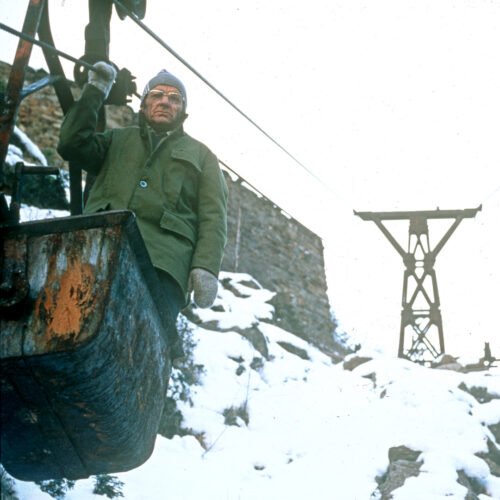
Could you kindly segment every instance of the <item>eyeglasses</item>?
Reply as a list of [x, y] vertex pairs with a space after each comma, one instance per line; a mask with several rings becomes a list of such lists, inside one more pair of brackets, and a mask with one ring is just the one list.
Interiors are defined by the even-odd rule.
[[169, 103], [173, 105], [181, 105], [183, 101], [183, 97], [180, 93], [171, 91], [172, 92], [167, 92], [157, 89], [149, 91], [148, 95], [150, 96], [152, 100], [157, 101], [161, 100], [165, 95], [167, 98]]

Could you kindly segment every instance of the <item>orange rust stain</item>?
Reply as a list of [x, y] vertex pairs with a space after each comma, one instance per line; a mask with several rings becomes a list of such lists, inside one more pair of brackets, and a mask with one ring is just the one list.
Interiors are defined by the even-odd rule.
[[84, 319], [92, 312], [95, 278], [92, 266], [86, 263], [82, 263], [78, 258], [74, 258], [70, 262], [68, 267], [59, 278], [52, 282], [45, 288], [43, 293], [39, 296], [38, 312], [44, 309], [47, 327], [50, 338], [54, 336], [67, 338], [79, 335]]

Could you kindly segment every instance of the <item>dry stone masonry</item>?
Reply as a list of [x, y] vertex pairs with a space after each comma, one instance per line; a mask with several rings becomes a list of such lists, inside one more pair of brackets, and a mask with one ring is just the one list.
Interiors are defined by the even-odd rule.
[[266, 198], [247, 188], [241, 178], [234, 179], [227, 174], [229, 189], [228, 222], [228, 241], [222, 266], [225, 271], [249, 273], [264, 287], [277, 293], [271, 303], [275, 306], [276, 312], [274, 321], [279, 326], [307, 340], [331, 354], [337, 352], [338, 346], [334, 339], [335, 324], [328, 299], [322, 241], [316, 234], [288, 215]]

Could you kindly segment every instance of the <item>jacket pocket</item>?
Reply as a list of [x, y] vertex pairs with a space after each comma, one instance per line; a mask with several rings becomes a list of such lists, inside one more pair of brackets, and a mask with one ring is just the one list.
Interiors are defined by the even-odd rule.
[[190, 211], [197, 212], [198, 194], [199, 184], [202, 171], [198, 156], [188, 149], [174, 149], [171, 153], [171, 159], [170, 168], [165, 172], [164, 183], [164, 190], [169, 204], [167, 208], [182, 212]]
[[189, 150], [183, 149], [177, 148], [179, 149], [173, 149], [171, 153], [171, 158], [175, 160], [179, 160], [186, 163], [191, 166], [199, 172], [203, 171], [202, 170], [198, 160], [198, 157]]
[[160, 222], [160, 227], [165, 230], [174, 233], [183, 237], [190, 241], [194, 247], [196, 240], [196, 233], [190, 224], [189, 224], [182, 218], [172, 212], [165, 210], [162, 215]]

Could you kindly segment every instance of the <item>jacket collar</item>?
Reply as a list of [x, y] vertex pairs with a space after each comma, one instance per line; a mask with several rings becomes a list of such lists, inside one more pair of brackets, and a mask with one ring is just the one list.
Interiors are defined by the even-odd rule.
[[[152, 128], [147, 122], [142, 112], [139, 110], [138, 117], [138, 123], [140, 131], [142, 137], [147, 137], [154, 132]], [[178, 127], [170, 131], [167, 131], [164, 135], [168, 137], [173, 136], [184, 135], [183, 124], [188, 115], [186, 113]]]
[[156, 151], [159, 145], [163, 143], [168, 139], [171, 140], [186, 135], [183, 129], [182, 122], [175, 130], [168, 131], [163, 134], [156, 134], [154, 130], [149, 125], [146, 121], [142, 113], [139, 113], [139, 122], [140, 134], [142, 138], [148, 145], [150, 152]]

